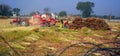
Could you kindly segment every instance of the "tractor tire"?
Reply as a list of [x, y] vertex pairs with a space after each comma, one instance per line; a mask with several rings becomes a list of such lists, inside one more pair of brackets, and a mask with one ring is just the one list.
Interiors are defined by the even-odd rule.
[[29, 26], [29, 23], [25, 21], [21, 21], [20, 25], [23, 26]]

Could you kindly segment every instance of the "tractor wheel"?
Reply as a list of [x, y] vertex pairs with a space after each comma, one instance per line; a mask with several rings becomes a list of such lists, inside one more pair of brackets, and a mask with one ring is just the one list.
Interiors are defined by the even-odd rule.
[[19, 24], [22, 26], [29, 26], [29, 23], [25, 21], [23, 21]]

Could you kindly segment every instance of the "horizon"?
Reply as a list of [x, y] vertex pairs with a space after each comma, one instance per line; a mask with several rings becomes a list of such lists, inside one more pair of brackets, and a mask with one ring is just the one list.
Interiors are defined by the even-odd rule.
[[12, 1], [14, 0], [10, 1], [12, 0], [0, 0], [0, 4], [6, 4], [12, 7], [13, 8], [20, 8], [21, 11], [19, 12], [24, 15], [24, 14], [28, 14], [35, 11], [40, 11], [38, 12], [43, 13], [43, 9], [45, 8], [49, 8], [51, 13], [59, 13], [59, 12], [64, 10], [65, 12], [66, 10], [67, 14], [81, 14], [80, 11], [79, 11], [76, 9], [77, 3], [81, 1], [82, 2], [88, 1], [93, 2], [95, 3], [95, 7], [93, 9], [94, 13], [92, 14], [101, 15], [99, 16], [106, 15], [111, 15], [109, 14], [116, 16], [120, 16], [120, 10], [119, 12], [120, 6], [119, 7], [120, 0], [108, 0], [110, 1], [102, 0], [97, 1], [99, 0], [83, 0], [85, 1], [81, 0], [69, 0], [71, 1], [63, 0], [35, 0], [37, 1], [33, 0], [28, 1], [30, 0], [18, 0]]

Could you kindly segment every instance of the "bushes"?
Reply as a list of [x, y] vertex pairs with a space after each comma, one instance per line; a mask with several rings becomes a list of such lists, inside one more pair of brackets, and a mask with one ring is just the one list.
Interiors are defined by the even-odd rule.
[[8, 19], [8, 17], [4, 16], [0, 16], [0, 19]]
[[94, 30], [110, 30], [109, 26], [103, 19], [91, 18], [84, 19], [80, 18], [75, 18], [75, 20], [69, 25], [69, 29], [81, 29], [83, 27], [87, 27]]

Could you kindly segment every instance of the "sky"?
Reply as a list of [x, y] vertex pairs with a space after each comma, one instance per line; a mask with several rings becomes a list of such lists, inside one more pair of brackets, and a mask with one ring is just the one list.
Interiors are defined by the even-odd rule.
[[50, 10], [50, 12], [55, 13], [55, 12], [59, 13], [59, 12], [64, 10], [65, 11], [69, 14], [80, 14], [80, 11], [75, 9], [77, 8], [76, 7], [77, 3], [81, 1], [82, 2], [88, 1], [93, 2], [95, 3], [95, 7], [93, 9], [94, 13], [92, 14], [101, 15], [107, 15], [111, 14], [116, 16], [120, 16], [120, 0], [0, 0], [0, 4], [7, 4], [13, 8], [20, 8], [21, 10], [21, 14], [29, 14], [31, 12], [36, 11], [40, 11], [38, 12], [43, 13], [43, 9], [45, 8], [49, 8]]

